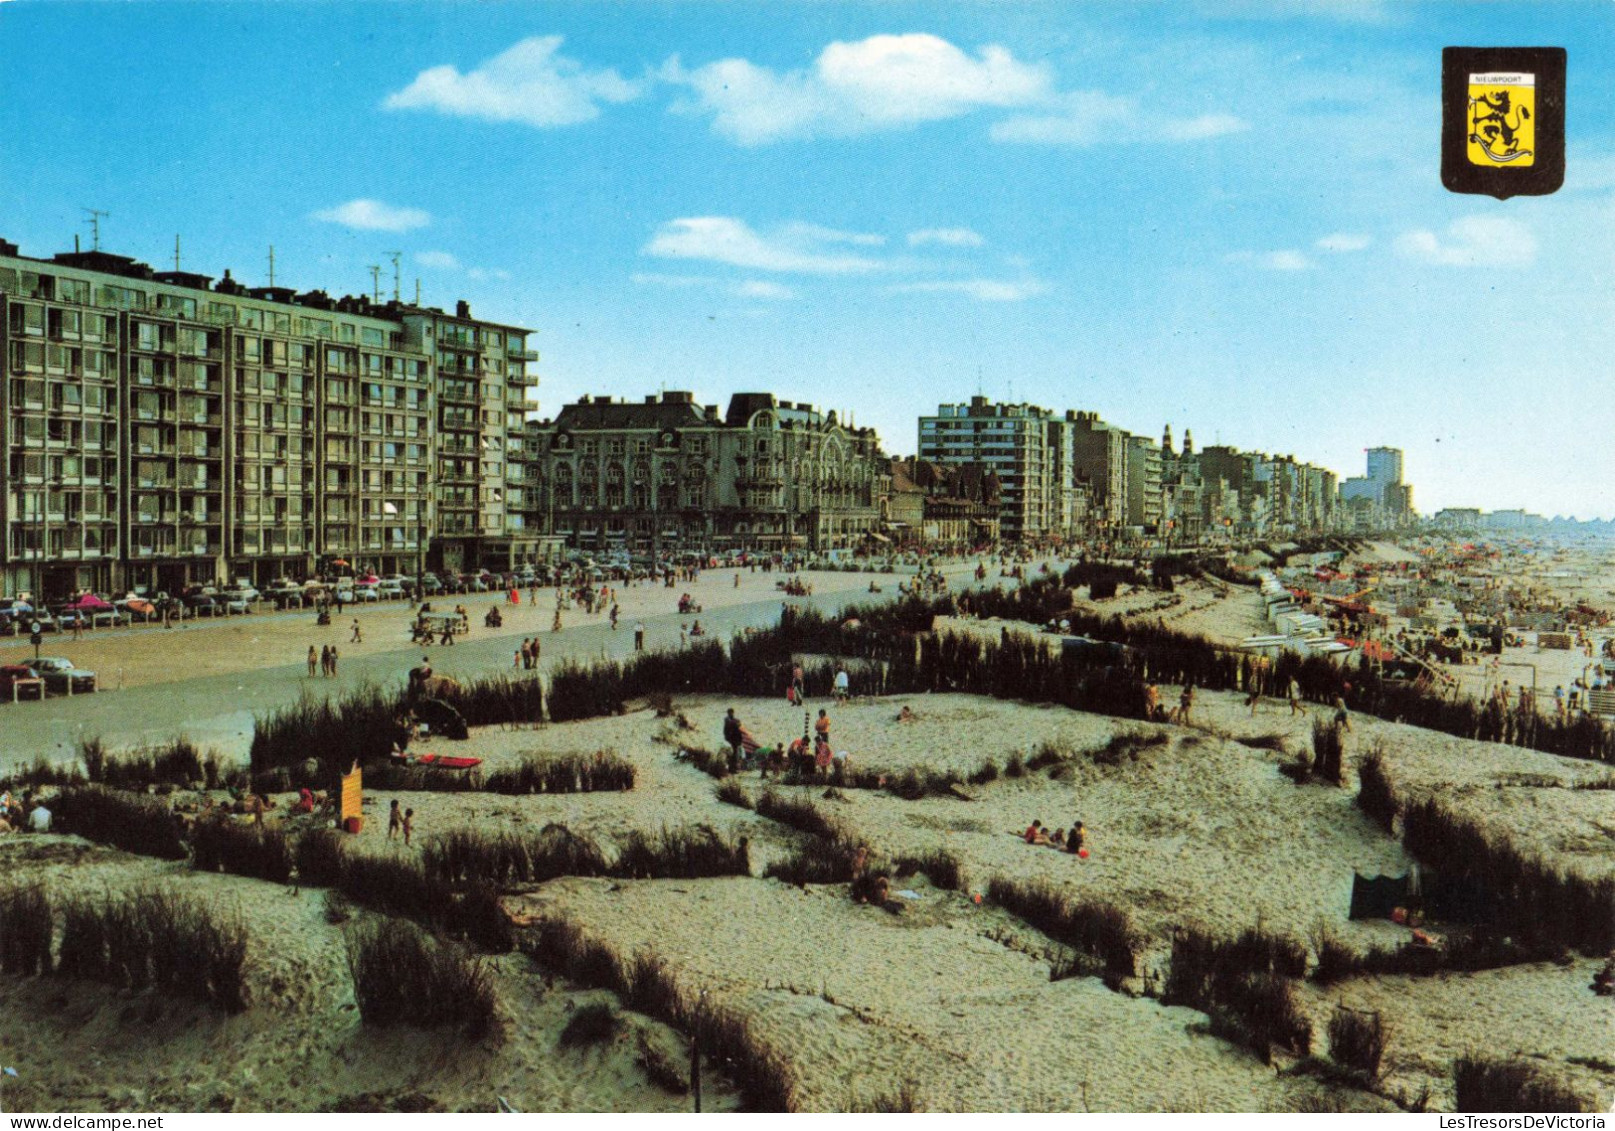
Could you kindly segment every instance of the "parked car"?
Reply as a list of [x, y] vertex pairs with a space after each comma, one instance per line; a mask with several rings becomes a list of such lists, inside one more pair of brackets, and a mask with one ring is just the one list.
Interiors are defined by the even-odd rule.
[[0, 700], [7, 701], [27, 697], [43, 699], [45, 691], [44, 686], [32, 669], [26, 665], [16, 664], [0, 665]]
[[301, 608], [304, 602], [304, 591], [302, 586], [296, 584], [288, 583], [280, 585], [272, 586], [265, 595], [278, 609]]
[[194, 617], [207, 616], [213, 616], [222, 611], [220, 607], [215, 603], [215, 598], [211, 595], [197, 593], [185, 597], [182, 602], [189, 615]]
[[161, 620], [161, 611], [155, 603], [143, 597], [133, 597], [116, 600], [113, 604], [123, 615], [126, 623]]
[[233, 586], [222, 591], [220, 595], [228, 600], [238, 600], [249, 603], [258, 600], [261, 595], [257, 589], [250, 586]]
[[345, 600], [361, 602], [373, 602], [379, 600], [379, 583], [371, 584], [360, 583], [351, 590]]
[[400, 581], [389, 579], [379, 582], [375, 588], [375, 592], [378, 599], [401, 599], [405, 593], [404, 585]]
[[237, 578], [228, 592], [233, 590], [249, 601], [254, 601], [259, 599], [261, 595], [260, 591], [250, 583], [249, 579]]
[[229, 615], [240, 615], [249, 614], [252, 610], [250, 601], [238, 594], [226, 593], [214, 598], [215, 609]]
[[25, 665], [44, 681], [47, 691], [64, 694], [70, 691], [74, 694], [96, 691], [96, 673], [78, 668], [69, 659], [62, 657], [43, 657], [32, 661]]

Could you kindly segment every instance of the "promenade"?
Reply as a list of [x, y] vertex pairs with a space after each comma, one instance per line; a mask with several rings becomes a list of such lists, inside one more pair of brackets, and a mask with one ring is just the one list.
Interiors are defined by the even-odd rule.
[[[473, 628], [453, 645], [424, 647], [409, 643], [410, 604], [402, 602], [371, 604], [348, 610], [329, 627], [316, 627], [312, 610], [199, 621], [171, 630], [145, 626], [87, 634], [81, 641], [48, 635], [41, 654], [64, 655], [99, 674], [102, 690], [93, 695], [0, 705], [0, 774], [42, 756], [53, 761], [70, 761], [80, 740], [97, 735], [116, 749], [184, 737], [227, 756], [244, 758], [251, 742], [253, 717], [309, 696], [338, 695], [370, 682], [384, 687], [403, 683], [408, 669], [428, 654], [435, 671], [462, 679], [512, 669], [514, 651], [524, 638], [538, 635], [543, 646], [541, 672], [563, 658], [623, 658], [632, 653], [634, 624], [645, 624], [647, 649], [678, 647], [681, 627], [699, 622], [706, 633], [723, 640], [737, 630], [775, 624], [784, 603], [831, 611], [847, 604], [895, 598], [898, 583], [912, 576], [912, 570], [893, 574], [812, 572], [799, 575], [815, 589], [811, 598], [788, 598], [774, 587], [784, 574], [740, 571], [708, 570], [696, 582], [619, 588], [620, 626], [613, 632], [605, 615], [590, 616], [577, 607], [563, 613], [563, 631], [552, 632], [556, 590], [540, 588], [538, 604], [507, 605], [500, 594], [472, 594], [433, 599], [434, 609], [467, 608]], [[333, 678], [307, 676], [306, 652], [328, 644], [340, 648], [339, 675]], [[25, 637], [0, 645], [0, 663], [33, 654]], [[700, 614], [678, 615], [677, 600], [686, 591], [704, 608]], [[483, 614], [497, 603], [505, 619], [502, 629], [482, 628]], [[955, 584], [969, 577], [974, 561], [946, 569]], [[360, 620], [362, 643], [349, 643], [353, 619]], [[868, 592], [871, 580], [883, 590], [879, 596]]]

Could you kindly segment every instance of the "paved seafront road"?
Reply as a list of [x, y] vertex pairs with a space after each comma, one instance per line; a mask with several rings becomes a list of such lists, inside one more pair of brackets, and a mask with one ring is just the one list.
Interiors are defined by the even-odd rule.
[[[322, 697], [370, 683], [399, 687], [423, 653], [430, 656], [435, 671], [458, 678], [509, 670], [522, 632], [495, 635], [480, 628], [480, 612], [490, 603], [485, 595], [461, 599], [472, 612], [474, 628], [451, 647], [409, 645], [399, 627], [408, 621], [402, 604], [367, 612], [365, 651], [344, 649], [337, 679], [308, 678], [304, 662], [184, 678], [43, 703], [0, 704], [0, 775], [42, 756], [52, 761], [72, 761], [81, 738], [99, 736], [116, 750], [186, 736], [203, 747], [243, 759], [249, 746], [254, 716], [296, 702], [304, 694]], [[575, 608], [565, 614], [560, 634], [547, 631], [553, 603], [535, 617], [529, 609], [526, 624], [544, 621], [542, 667], [547, 669], [562, 658], [626, 657], [631, 653], [635, 620], [645, 623], [648, 649], [678, 647], [680, 627], [699, 619], [704, 629], [724, 640], [737, 629], [775, 625], [786, 598], [775, 592], [694, 615], [625, 613], [614, 633], [604, 617], [590, 618]], [[868, 575], [808, 574], [816, 589], [833, 589], [789, 603], [832, 611], [849, 604], [892, 599], [906, 574], [879, 575], [880, 597], [866, 592]], [[673, 590], [657, 589], [659, 608], [673, 603], [682, 588], [693, 588], [698, 599], [718, 596], [705, 575], [699, 589], [688, 586]], [[176, 663], [184, 664], [187, 639], [151, 637], [151, 647], [173, 648]], [[201, 645], [203, 634], [224, 629], [230, 622], [190, 629], [189, 640]], [[975, 564], [957, 564], [946, 570], [956, 586]], [[71, 654], [72, 646], [49, 638], [44, 651]], [[553, 601], [553, 589], [539, 591], [541, 606]], [[385, 626], [385, 644], [377, 640], [378, 627]], [[105, 687], [110, 673], [99, 669]], [[312, 613], [288, 614], [312, 620]]]

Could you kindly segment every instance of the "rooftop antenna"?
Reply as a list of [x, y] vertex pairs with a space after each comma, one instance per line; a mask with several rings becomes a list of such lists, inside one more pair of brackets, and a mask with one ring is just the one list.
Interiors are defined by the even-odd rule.
[[400, 262], [402, 253], [398, 250], [385, 253], [390, 257], [393, 268], [394, 279], [393, 302], [401, 302], [401, 291]]
[[275, 254], [273, 245], [270, 245], [268, 252], [268, 287], [275, 287]]
[[174, 269], [177, 274], [181, 271], [181, 237], [177, 233], [175, 237], [174, 254]]
[[92, 229], [92, 250], [99, 251], [99, 234], [100, 220], [111, 215], [109, 211], [87, 208], [82, 209], [89, 215], [89, 222]]
[[978, 397], [983, 395], [983, 375], [982, 366], [978, 364], [978, 372], [977, 393]]
[[418, 308], [421, 304], [421, 286], [419, 277], [417, 277], [415, 281], [415, 300], [414, 305]]
[[370, 265], [368, 268], [372, 275], [373, 285], [372, 297], [374, 302], [379, 305], [379, 296], [380, 292], [379, 283], [381, 269], [380, 265]]

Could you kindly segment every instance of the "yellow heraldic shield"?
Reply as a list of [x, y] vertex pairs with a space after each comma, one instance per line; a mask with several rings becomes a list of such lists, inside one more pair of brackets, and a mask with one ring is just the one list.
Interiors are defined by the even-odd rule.
[[1467, 156], [1470, 163], [1484, 167], [1528, 167], [1535, 164], [1536, 142], [1536, 77], [1534, 73], [1498, 71], [1468, 74], [1468, 117]]

